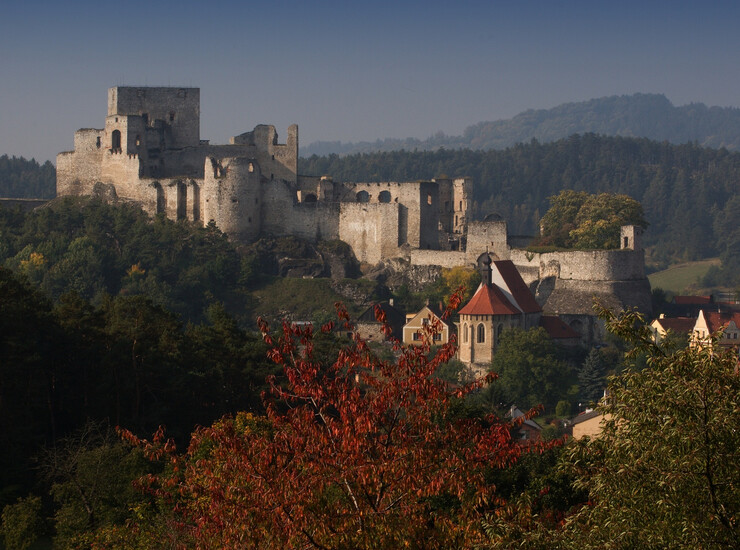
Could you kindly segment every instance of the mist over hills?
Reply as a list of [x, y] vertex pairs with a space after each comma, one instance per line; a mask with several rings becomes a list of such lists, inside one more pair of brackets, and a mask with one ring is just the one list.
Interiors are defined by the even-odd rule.
[[350, 143], [319, 141], [302, 148], [302, 156], [378, 152], [401, 150], [426, 150], [470, 148], [475, 150], [500, 149], [535, 139], [541, 142], [551, 142], [576, 134], [592, 133], [612, 136], [641, 137], [678, 144], [693, 142], [705, 147], [740, 150], [740, 109], [732, 107], [708, 107], [702, 103], [693, 103], [676, 108], [663, 94], [638, 94], [611, 96], [560, 105], [550, 109], [530, 109], [508, 119], [480, 123], [467, 127], [461, 136], [449, 136], [440, 132], [425, 140], [414, 138], [398, 139], [388, 138], [371, 142]]

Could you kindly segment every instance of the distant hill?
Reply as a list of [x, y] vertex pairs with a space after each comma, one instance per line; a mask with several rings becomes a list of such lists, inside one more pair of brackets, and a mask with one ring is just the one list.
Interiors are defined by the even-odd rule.
[[436, 150], [440, 148], [501, 149], [536, 139], [541, 142], [550, 142], [576, 134], [592, 133], [612, 136], [641, 137], [678, 144], [694, 142], [706, 147], [740, 150], [740, 109], [731, 107], [710, 107], [698, 102], [676, 108], [663, 94], [634, 94], [599, 98], [583, 102], [561, 104], [551, 109], [527, 110], [510, 119], [479, 123], [466, 128], [462, 136], [450, 136], [440, 133], [425, 140], [412, 138], [378, 140], [374, 142], [345, 143], [339, 142], [315, 142], [302, 149], [303, 156], [401, 150]]

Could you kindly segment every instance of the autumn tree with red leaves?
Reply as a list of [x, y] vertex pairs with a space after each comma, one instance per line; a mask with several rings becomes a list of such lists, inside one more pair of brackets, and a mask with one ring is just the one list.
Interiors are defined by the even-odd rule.
[[[161, 433], [150, 443], [125, 434], [135, 444], [143, 447], [150, 457], [166, 461], [165, 473], [142, 481], [169, 513], [169, 521], [131, 523], [128, 532], [141, 543], [147, 537], [173, 541], [170, 545], [206, 548], [467, 548], [484, 540], [480, 519], [499, 502], [487, 475], [491, 469], [505, 468], [515, 463], [520, 455], [538, 447], [518, 445], [510, 436], [511, 424], [495, 418], [468, 418], [457, 413], [456, 401], [490, 381], [482, 379], [456, 388], [432, 375], [440, 364], [454, 357], [455, 341], [440, 348], [430, 360], [428, 346], [402, 346], [395, 341], [396, 361], [380, 361], [357, 335], [330, 366], [313, 360], [313, 329], [283, 323], [281, 335], [273, 336], [263, 322], [259, 325], [273, 360], [284, 367], [284, 379], [271, 379], [271, 391], [264, 396], [267, 412], [264, 418], [241, 412], [195, 432], [185, 455], [177, 454]], [[343, 330], [353, 331], [345, 308], [336, 307]], [[102, 539], [124, 542], [109, 532]], [[332, 322], [321, 329], [326, 333], [334, 329]]]

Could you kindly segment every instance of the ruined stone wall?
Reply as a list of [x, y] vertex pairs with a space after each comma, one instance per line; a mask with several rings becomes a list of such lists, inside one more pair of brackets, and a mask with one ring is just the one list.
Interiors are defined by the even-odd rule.
[[74, 141], [75, 151], [63, 152], [57, 155], [57, 196], [68, 195], [83, 195], [90, 194], [95, 183], [101, 180], [102, 156], [108, 152], [103, 146], [104, 131], [97, 129], [82, 129], [75, 132]]
[[310, 202], [293, 205], [288, 225], [284, 229], [284, 235], [293, 235], [314, 242], [321, 240], [332, 240], [339, 239], [340, 209], [338, 203], [328, 203]]
[[505, 260], [510, 258], [510, 251], [507, 239], [507, 225], [505, 221], [492, 221], [490, 222], [470, 222], [467, 226], [467, 244], [466, 248], [467, 256], [467, 263], [475, 262], [481, 253], [488, 252], [495, 259]]
[[408, 251], [408, 257], [412, 265], [433, 265], [448, 268], [452, 268], [460, 266], [474, 267], [475, 263], [466, 263], [466, 252], [457, 251], [423, 250], [417, 249], [412, 249]]
[[511, 259], [516, 265], [525, 267], [538, 266], [540, 278], [555, 276], [561, 279], [568, 279], [586, 281], [598, 280], [605, 281], [636, 280], [645, 278], [644, 267], [644, 250], [603, 250], [581, 251], [576, 250], [545, 253], [534, 253], [519, 249], [511, 249], [510, 253]]
[[283, 179], [290, 182], [296, 182], [297, 176], [298, 142], [298, 125], [291, 125], [288, 129], [288, 136], [285, 144], [279, 144], [277, 131], [273, 125], [258, 125], [254, 130], [231, 138], [230, 143], [234, 145], [239, 145], [245, 148], [243, 154], [256, 159], [263, 168], [263, 175], [268, 179]]
[[453, 193], [452, 197], [453, 205], [453, 231], [457, 233], [465, 233], [468, 222], [468, 218], [471, 206], [473, 187], [472, 178], [466, 177], [464, 178], [458, 178], [453, 181]]
[[350, 245], [359, 261], [374, 264], [379, 263], [381, 259], [398, 255], [398, 231], [401, 208], [398, 203], [340, 203], [339, 226], [339, 233], [338, 238]]
[[147, 124], [151, 124], [156, 120], [163, 120], [170, 129], [171, 139], [170, 147], [177, 148], [200, 145], [200, 90], [196, 88], [148, 87], [113, 87], [108, 90], [108, 116], [123, 115], [135, 115], [146, 118]]

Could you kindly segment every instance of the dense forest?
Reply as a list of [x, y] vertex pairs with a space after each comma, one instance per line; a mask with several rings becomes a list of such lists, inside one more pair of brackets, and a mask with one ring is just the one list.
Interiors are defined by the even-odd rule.
[[474, 218], [480, 219], [494, 212], [508, 221], [511, 234], [535, 234], [540, 220], [549, 207], [549, 198], [566, 189], [595, 193], [608, 192], [628, 195], [642, 204], [649, 227], [645, 235], [645, 244], [649, 249], [648, 263], [657, 268], [673, 262], [720, 255], [726, 266], [733, 265], [740, 240], [740, 231], [729, 222], [740, 214], [735, 198], [740, 174], [740, 154], [721, 149], [707, 149], [694, 144], [679, 145], [634, 138], [613, 137], [585, 134], [545, 144], [535, 140], [500, 151], [447, 150], [427, 151], [401, 151], [343, 156], [312, 157], [300, 160], [300, 173], [316, 175], [330, 174], [341, 181], [401, 181], [432, 178], [443, 174], [452, 177], [471, 176], [474, 181]]
[[640, 137], [677, 144], [695, 142], [704, 147], [738, 149], [740, 145], [740, 109], [729, 107], [708, 107], [700, 102], [676, 107], [663, 94], [633, 94], [592, 99], [587, 101], [562, 104], [550, 109], [529, 109], [510, 119], [478, 123], [467, 127], [461, 136], [449, 136], [440, 132], [425, 140], [411, 138], [378, 140], [374, 142], [347, 143], [335, 142], [314, 142], [303, 149], [306, 155], [349, 154], [401, 150], [436, 150], [440, 148], [501, 149], [534, 139], [543, 142], [557, 141], [573, 134], [595, 133], [612, 136]]
[[33, 159], [29, 160], [21, 157], [2, 155], [0, 159], [0, 198], [54, 198], [56, 194], [56, 168], [48, 161], [41, 165]]

